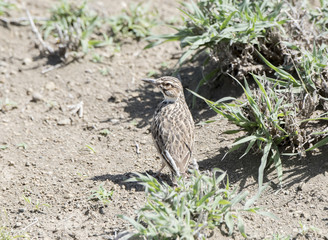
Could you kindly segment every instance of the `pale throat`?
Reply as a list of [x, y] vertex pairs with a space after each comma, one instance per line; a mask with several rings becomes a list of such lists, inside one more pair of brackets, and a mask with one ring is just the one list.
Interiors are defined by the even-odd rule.
[[172, 97], [164, 95], [164, 101], [167, 102], [172, 102], [172, 103], [177, 101], [179, 97]]
[[162, 92], [164, 97], [164, 101], [169, 103], [173, 103], [177, 101], [180, 97], [180, 95], [176, 96], [177, 97], [169, 96], [165, 94], [164, 93], [165, 92], [161, 91]]

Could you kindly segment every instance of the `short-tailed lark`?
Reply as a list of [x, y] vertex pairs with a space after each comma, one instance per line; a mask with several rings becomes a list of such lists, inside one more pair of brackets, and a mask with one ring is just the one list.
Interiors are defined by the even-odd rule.
[[[164, 99], [156, 108], [151, 126], [151, 130], [154, 142], [162, 160], [162, 165], [160, 169], [157, 173], [159, 175], [162, 170], [166, 165], [169, 167], [172, 174], [172, 182], [176, 182], [175, 176], [179, 177], [186, 175], [186, 171], [192, 156], [194, 144], [194, 122], [192, 116], [186, 103], [181, 82], [177, 78], [165, 76], [158, 79], [141, 79], [159, 88], [164, 95]], [[198, 164], [193, 160], [194, 165]]]

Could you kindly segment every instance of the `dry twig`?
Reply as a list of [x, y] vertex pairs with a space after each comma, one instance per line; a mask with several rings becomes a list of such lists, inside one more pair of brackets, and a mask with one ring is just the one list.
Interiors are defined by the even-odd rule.
[[32, 29], [33, 33], [35, 33], [36, 36], [39, 42], [42, 46], [43, 48], [43, 52], [45, 52], [47, 54], [54, 54], [54, 50], [53, 49], [48, 43], [44, 41], [41, 35], [36, 27], [33, 19], [29, 11], [26, 8], [26, 12]]

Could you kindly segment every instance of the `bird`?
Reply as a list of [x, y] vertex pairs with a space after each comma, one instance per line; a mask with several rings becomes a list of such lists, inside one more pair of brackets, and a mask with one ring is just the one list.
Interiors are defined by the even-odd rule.
[[[172, 182], [176, 185], [176, 177], [186, 176], [189, 163], [192, 157], [194, 146], [194, 130], [195, 128], [193, 118], [184, 97], [183, 88], [181, 83], [177, 78], [169, 76], [164, 76], [157, 79], [141, 79], [145, 82], [149, 83], [154, 86], [159, 88], [164, 96], [164, 100], [159, 103], [155, 111], [151, 125], [151, 131], [155, 146], [161, 158], [162, 162], [161, 166], [156, 175], [159, 176], [162, 170], [167, 166], [169, 167], [172, 177]], [[195, 160], [193, 159], [193, 164], [196, 169], [198, 166]]]

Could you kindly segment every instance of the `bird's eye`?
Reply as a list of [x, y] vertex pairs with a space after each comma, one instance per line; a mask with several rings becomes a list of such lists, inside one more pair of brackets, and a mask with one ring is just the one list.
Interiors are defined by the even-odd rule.
[[172, 85], [169, 83], [165, 83], [164, 86], [166, 88], [170, 88]]

